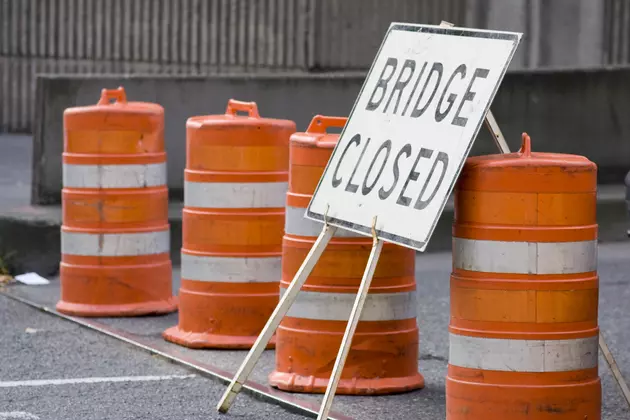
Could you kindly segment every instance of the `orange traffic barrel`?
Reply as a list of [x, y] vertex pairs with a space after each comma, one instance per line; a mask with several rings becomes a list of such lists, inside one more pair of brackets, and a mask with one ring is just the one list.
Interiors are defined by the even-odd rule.
[[166, 159], [164, 148], [164, 109], [158, 104], [138, 102], [127, 102], [124, 88], [112, 90], [103, 89], [100, 100], [96, 105], [66, 109], [64, 113], [64, 133], [61, 246], [61, 262], [60, 266], [61, 298], [57, 305], [59, 312], [81, 316], [129, 316], [171, 312], [176, 310], [176, 302], [172, 294], [172, 275], [170, 253]]
[[[372, 238], [339, 229], [331, 240], [278, 329], [276, 337], [276, 367], [269, 377], [270, 384], [282, 390], [310, 393], [321, 393], [325, 392], [372, 246]], [[383, 248], [365, 304], [337, 390], [338, 394], [385, 394], [413, 390], [424, 386], [424, 379], [418, 371], [418, 357], [419, 335], [416, 317], [415, 251], [386, 242]], [[338, 139], [338, 134], [326, 133], [329, 127], [343, 128], [347, 118], [316, 116], [305, 133], [295, 133], [290, 140], [289, 189], [286, 200], [286, 219], [282, 250], [282, 270], [281, 293], [288, 287], [322, 229], [322, 224], [305, 218], [304, 214]]]
[[[287, 120], [260, 118], [256, 103], [229, 100], [225, 115], [199, 116], [188, 118], [183, 220], [183, 246], [181, 252], [181, 287], [179, 293], [180, 305], [178, 325], [167, 329], [162, 336], [167, 340], [190, 348], [250, 348], [254, 342], [280, 299], [278, 289], [281, 272], [281, 251], [285, 212], [284, 201], [288, 181], [289, 137], [295, 130], [295, 122]], [[246, 112], [248, 116], [240, 116], [237, 112]]]
[[450, 286], [451, 299], [450, 346], [446, 391], [447, 420], [536, 420], [601, 419], [601, 386], [598, 374], [598, 277], [597, 272], [596, 165], [582, 156], [532, 152], [529, 137], [524, 133], [522, 147], [518, 153], [472, 157], [466, 161], [455, 191], [455, 221], [453, 227], [453, 265]]

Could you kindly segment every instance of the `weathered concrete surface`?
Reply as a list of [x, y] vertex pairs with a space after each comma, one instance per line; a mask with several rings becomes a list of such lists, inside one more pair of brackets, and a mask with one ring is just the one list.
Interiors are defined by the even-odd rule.
[[60, 216], [60, 212], [56, 210], [53, 214], [45, 209], [38, 209], [30, 206], [30, 198], [32, 141], [31, 136], [17, 135], [1, 135], [0, 141], [0, 269], [7, 270], [14, 274], [26, 271], [34, 271], [45, 274], [55, 273], [59, 260], [58, 252], [60, 245], [59, 224], [57, 220]]
[[[181, 197], [185, 159], [185, 121], [193, 115], [224, 113], [229, 98], [257, 102], [262, 117], [286, 118], [296, 121], [298, 130], [304, 130], [315, 114], [348, 116], [364, 78], [363, 74], [294, 75], [190, 77], [120, 76], [103, 77], [40, 76], [38, 80], [37, 123], [35, 134], [32, 199], [34, 204], [54, 204], [60, 202], [61, 178], [61, 155], [63, 147], [62, 115], [65, 108], [96, 103], [102, 88], [124, 86], [130, 100], [158, 102], [166, 109], [165, 129], [168, 157], [168, 183], [173, 197]], [[606, 183], [622, 183], [630, 165], [630, 113], [630, 68], [605, 70], [516, 72], [508, 73], [492, 107], [511, 148], [515, 151], [520, 145], [520, 134], [526, 130], [532, 137], [532, 144], [535, 151], [570, 153], [584, 155], [598, 164], [600, 181]], [[483, 128], [471, 154], [496, 153], [496, 148]]]

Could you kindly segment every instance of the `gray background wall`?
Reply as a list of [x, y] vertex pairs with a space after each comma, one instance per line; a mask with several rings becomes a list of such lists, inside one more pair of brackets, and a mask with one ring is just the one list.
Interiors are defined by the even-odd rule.
[[35, 74], [126, 74], [205, 75], [229, 73], [359, 71], [368, 69], [389, 22], [400, 21], [436, 24], [443, 19], [461, 25], [486, 28], [523, 31], [525, 35], [511, 70], [546, 68], [585, 68], [630, 63], [630, 0], [0, 0], [0, 131], [31, 132], [34, 114]]
[[[104, 77], [40, 76], [38, 80], [32, 201], [36, 204], [59, 203], [61, 184], [61, 155], [63, 147], [62, 113], [68, 107], [97, 103], [101, 88], [125, 87], [129, 100], [157, 102], [165, 108], [166, 116], [165, 132], [168, 156], [168, 183], [174, 197], [181, 196], [185, 158], [185, 122], [189, 116], [223, 113], [229, 98], [257, 102], [262, 117], [287, 118], [296, 121], [298, 130], [304, 130], [315, 114], [347, 116], [364, 80], [363, 73], [347, 74], [334, 73], [313, 75], [174, 76], [114, 76]], [[600, 182], [623, 182], [630, 160], [630, 67], [614, 69], [546, 71], [515, 71], [507, 74], [492, 107], [512, 150], [518, 150], [521, 132], [526, 131], [532, 136], [533, 149], [537, 151], [583, 154], [599, 165]], [[483, 128], [472, 154], [495, 153], [494, 143]]]

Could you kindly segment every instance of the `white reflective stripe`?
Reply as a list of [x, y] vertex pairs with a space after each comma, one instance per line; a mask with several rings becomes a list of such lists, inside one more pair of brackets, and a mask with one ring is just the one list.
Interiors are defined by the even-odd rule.
[[114, 165], [88, 165], [66, 164], [64, 162], [62, 171], [63, 173], [63, 186], [73, 188], [140, 188], [166, 185], [167, 181], [167, 174], [166, 163]]
[[[316, 320], [348, 321], [356, 297], [355, 293], [322, 293], [300, 290], [296, 300], [288, 311], [287, 316], [297, 318]], [[387, 321], [394, 320], [415, 319], [417, 315], [416, 308], [416, 291], [411, 292], [368, 294], [363, 309], [360, 321]], [[283, 287], [280, 292], [280, 297], [286, 291]]]
[[449, 364], [460, 367], [487, 370], [515, 372], [560, 372], [595, 368], [598, 364], [598, 336], [577, 339], [557, 340], [526, 340], [485, 338], [465, 336], [450, 333]]
[[166, 253], [170, 251], [169, 230], [162, 231], [135, 233], [113, 234], [101, 234], [69, 232], [61, 231], [61, 250], [62, 254], [76, 255], [81, 256], [101, 256], [105, 257], [132, 256]]
[[[285, 233], [293, 235], [312, 237], [318, 237], [323, 228], [323, 223], [312, 220], [305, 217], [306, 208], [287, 206], [285, 216]], [[333, 237], [361, 237], [366, 238], [367, 236], [363, 235], [340, 228], [339, 227]]]
[[588, 272], [597, 270], [597, 241], [563, 242], [544, 243], [477, 240], [459, 238], [453, 237], [453, 263], [455, 268], [473, 271], [500, 273], [533, 274], [567, 274]]
[[288, 182], [233, 183], [195, 182], [185, 181], [184, 186], [184, 203], [187, 207], [210, 208], [283, 208], [285, 204], [285, 197], [288, 187]]
[[181, 253], [181, 278], [188, 280], [207, 282], [263, 283], [272, 282], [279, 282], [281, 278], [281, 257], [245, 258], [247, 257], [221, 257], [197, 256]]

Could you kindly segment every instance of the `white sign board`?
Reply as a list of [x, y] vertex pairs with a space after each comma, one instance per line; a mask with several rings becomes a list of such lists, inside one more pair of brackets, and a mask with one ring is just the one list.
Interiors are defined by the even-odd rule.
[[326, 213], [329, 224], [370, 236], [373, 218], [377, 216], [376, 230], [379, 239], [424, 251], [521, 38], [521, 33], [393, 23], [388, 30], [307, 210], [307, 218], [323, 221]]

